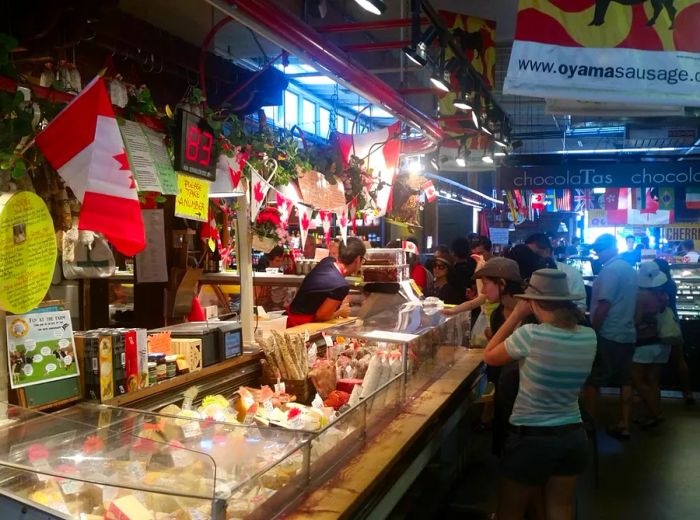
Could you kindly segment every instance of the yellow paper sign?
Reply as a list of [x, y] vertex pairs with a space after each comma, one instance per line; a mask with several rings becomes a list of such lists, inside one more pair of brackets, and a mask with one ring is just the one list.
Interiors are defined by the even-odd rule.
[[178, 183], [179, 193], [176, 198], [175, 215], [180, 217], [205, 222], [208, 218], [208, 198], [210, 182], [205, 180], [179, 173], [178, 174]]
[[35, 308], [44, 298], [49, 288], [54, 271], [57, 254], [56, 238], [52, 218], [43, 200], [33, 192], [0, 193], [0, 308], [15, 314], [23, 314]]

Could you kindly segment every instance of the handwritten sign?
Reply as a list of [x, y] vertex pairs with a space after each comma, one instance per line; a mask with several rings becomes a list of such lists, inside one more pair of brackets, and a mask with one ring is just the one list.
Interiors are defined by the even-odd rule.
[[210, 182], [202, 179], [182, 174], [178, 174], [178, 186], [179, 192], [176, 198], [175, 215], [179, 217], [205, 222], [208, 218], [208, 197]]
[[142, 214], [146, 236], [146, 248], [140, 253], [136, 255], [136, 275], [138, 283], [164, 282], [168, 282], [164, 227], [164, 217], [162, 208], [153, 210], [143, 210]]
[[49, 288], [53, 275], [56, 262], [57, 250], [53, 221], [46, 204], [39, 196], [30, 192], [18, 192], [0, 194], [0, 308], [16, 314], [22, 314], [36, 307], [44, 298]]
[[13, 389], [71, 377], [79, 376], [79, 363], [77, 362], [69, 311], [58, 311], [6, 316], [6, 323], [8, 342], [8, 360], [11, 386]]
[[509, 232], [508, 228], [500, 228], [490, 227], [489, 232], [491, 241], [495, 244], [507, 245], [509, 242]]

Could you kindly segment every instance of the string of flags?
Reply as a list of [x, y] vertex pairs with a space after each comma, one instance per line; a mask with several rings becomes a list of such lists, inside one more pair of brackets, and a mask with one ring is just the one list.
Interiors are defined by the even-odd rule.
[[[283, 224], [287, 224], [291, 215], [292, 208], [296, 209], [299, 220], [301, 243], [305, 243], [313, 220], [314, 211], [319, 215], [327, 242], [330, 242], [331, 220], [333, 214], [336, 218], [336, 223], [339, 228], [342, 239], [346, 242], [348, 234], [347, 228], [350, 221], [350, 215], [354, 215], [357, 210], [357, 202], [356, 198], [340, 207], [332, 208], [316, 208], [303, 202], [294, 202], [287, 197], [264, 179], [256, 169], [249, 165], [251, 173], [251, 219], [253, 223], [266, 201], [269, 192], [274, 191], [275, 199]], [[353, 232], [355, 232], [355, 219], [353, 219]]]

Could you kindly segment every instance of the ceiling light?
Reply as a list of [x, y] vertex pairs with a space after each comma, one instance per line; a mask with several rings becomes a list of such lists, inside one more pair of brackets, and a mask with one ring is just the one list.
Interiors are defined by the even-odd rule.
[[433, 169], [438, 170], [440, 169], [439, 163], [437, 159], [438, 158], [434, 156], [430, 158], [430, 163]]
[[475, 110], [472, 110], [471, 117], [472, 115], [472, 122], [475, 128], [478, 129], [479, 129], [480, 126], [478, 117]]
[[497, 157], [503, 157], [507, 155], [506, 152], [502, 151], [498, 151], [500, 152], [494, 152], [494, 156]]
[[433, 85], [440, 90], [446, 92], [450, 92], [450, 87], [448, 82], [445, 78], [446, 73], [439, 73], [431, 76], [430, 80]]
[[456, 158], [456, 162], [459, 167], [466, 167], [466, 160], [463, 156], [459, 156]]
[[355, 0], [356, 3], [364, 9], [369, 12], [376, 15], [381, 15], [386, 11], [386, 7], [385, 3], [381, 0]]
[[464, 110], [468, 110], [472, 109], [472, 106], [467, 95], [462, 95], [455, 98], [453, 102], [453, 106], [458, 109]]
[[482, 158], [483, 163], [492, 164], [494, 163], [494, 159], [490, 154], [485, 154]]
[[488, 135], [492, 136], [493, 134], [487, 126], [482, 126], [481, 130]]
[[[410, 47], [404, 47], [403, 51], [408, 59], [417, 65], [421, 66], [425, 66], [427, 63], [427, 55], [424, 47], [420, 43], [415, 49]], [[423, 49], [423, 51], [420, 50]]]

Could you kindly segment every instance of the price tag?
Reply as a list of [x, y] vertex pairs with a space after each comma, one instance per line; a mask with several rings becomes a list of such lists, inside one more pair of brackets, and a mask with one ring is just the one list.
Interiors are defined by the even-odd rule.
[[286, 393], [286, 387], [284, 382], [279, 382], [281, 383], [276, 383], [274, 386], [275, 393], [282, 394]]
[[290, 428], [293, 429], [297, 430], [298, 429], [302, 429], [303, 425], [303, 420], [301, 415], [296, 415], [292, 420], [288, 422]]
[[331, 347], [333, 346], [333, 342], [332, 338], [324, 333], [322, 333], [322, 336], [327, 347]]
[[174, 466], [180, 468], [187, 467], [193, 463], [192, 455], [188, 450], [178, 448], [172, 450], [172, 457]]
[[263, 403], [263, 407], [266, 412], [268, 415], [272, 413], [274, 409], [274, 407], [271, 400], [270, 399], [266, 399]]
[[83, 487], [84, 483], [76, 480], [63, 479], [59, 484], [63, 493], [66, 495], [71, 495], [79, 492]]
[[181, 426], [182, 431], [185, 438], [193, 438], [201, 435], [201, 428], [199, 423], [195, 421], [191, 421]]

